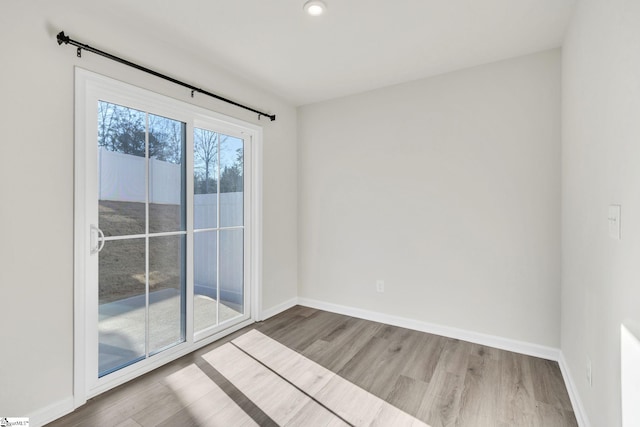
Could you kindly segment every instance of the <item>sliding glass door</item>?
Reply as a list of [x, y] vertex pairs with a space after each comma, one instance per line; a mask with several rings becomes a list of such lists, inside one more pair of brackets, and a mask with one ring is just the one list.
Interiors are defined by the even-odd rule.
[[76, 343], [81, 342], [85, 351], [76, 351], [76, 360], [83, 363], [82, 374], [86, 396], [94, 395], [149, 369], [188, 352], [251, 321], [251, 281], [255, 276], [256, 257], [250, 224], [259, 224], [252, 209], [254, 175], [257, 163], [252, 156], [255, 141], [260, 135], [259, 128], [157, 94], [81, 70], [76, 102], [77, 137], [76, 142]]

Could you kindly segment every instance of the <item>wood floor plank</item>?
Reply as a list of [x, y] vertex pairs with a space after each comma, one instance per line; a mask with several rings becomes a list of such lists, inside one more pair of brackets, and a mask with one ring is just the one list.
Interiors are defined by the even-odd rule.
[[392, 327], [383, 327], [377, 335], [370, 339], [354, 357], [340, 370], [338, 374], [384, 399], [390, 394], [391, 389], [399, 377], [400, 373], [415, 355], [418, 346], [416, 333], [402, 328]]
[[337, 325], [337, 326], [320, 337], [321, 340], [328, 342], [332, 342], [337, 339], [339, 339], [349, 332], [354, 330], [357, 326], [366, 323], [370, 323], [354, 318], [345, 316], [342, 322]]
[[446, 343], [446, 339], [435, 335], [415, 332], [416, 346], [411, 353], [408, 359], [407, 359], [401, 372], [404, 376], [429, 383], [438, 364]]
[[[240, 409], [261, 427], [277, 427], [276, 422], [270, 417], [254, 402], [246, 395], [231, 381], [226, 378], [207, 361], [202, 357], [195, 363]], [[213, 420], [218, 420], [217, 414]]]
[[213, 390], [186, 406], [181, 410], [159, 423], [148, 425], [161, 426], [174, 426], [178, 425], [183, 426], [191, 425], [196, 426], [205, 426], [209, 425], [222, 426], [228, 425], [252, 427], [256, 427], [260, 424], [256, 422], [246, 413], [219, 387], [215, 387]]
[[299, 316], [305, 317], [307, 318], [315, 314], [321, 310], [314, 309], [314, 308], [297, 305], [287, 311], [287, 314], [293, 314]]
[[306, 317], [302, 316], [294, 315], [288, 311], [286, 311], [270, 319], [266, 322], [261, 322], [255, 325], [255, 328], [275, 338], [278, 335], [287, 337], [287, 332], [295, 331], [296, 325], [297, 325], [306, 321]]
[[568, 411], [558, 407], [559, 406], [542, 403], [538, 403], [537, 412], [536, 426], [555, 427], [564, 427], [566, 426], [577, 427], [578, 425], [574, 415], [572, 411]]
[[181, 401], [170, 394], [152, 403], [138, 412], [132, 415], [132, 417], [136, 422], [142, 426], [153, 426], [157, 425], [184, 409], [185, 404]]
[[154, 426], [159, 424], [172, 416], [203, 396], [217, 389], [216, 385], [195, 365], [190, 365], [180, 370], [171, 374], [162, 380], [162, 384], [166, 386], [170, 391], [166, 396], [151, 403], [132, 416], [133, 419], [143, 426]]
[[553, 361], [537, 358], [529, 358], [531, 372], [536, 372], [532, 377], [535, 396], [538, 402], [544, 403], [558, 407], [562, 409], [572, 411], [572, 406], [563, 379], [558, 363]]
[[325, 427], [349, 427], [349, 424], [340, 418], [332, 414], [328, 415], [326, 410], [318, 405], [315, 401], [309, 401], [286, 425], [286, 427], [308, 427], [312, 426]]
[[296, 332], [287, 337], [287, 341], [286, 345], [297, 351], [303, 350], [316, 340], [321, 338], [326, 335], [326, 331], [334, 330], [347, 320], [347, 316], [337, 315], [327, 315], [327, 312], [320, 311], [308, 317], [305, 322], [297, 327]]
[[121, 402], [128, 400], [147, 393], [149, 389], [156, 387], [162, 377], [162, 373], [172, 372], [180, 369], [183, 365], [183, 361], [179, 360], [172, 364], [145, 375], [131, 382], [115, 388], [100, 395], [99, 397], [91, 399], [84, 405], [75, 411], [65, 417], [48, 424], [49, 427], [73, 427], [81, 424], [86, 418], [94, 418], [98, 413], [103, 412], [109, 413]]
[[493, 347], [485, 346], [480, 344], [474, 343], [470, 343], [470, 354], [473, 355], [498, 361], [500, 361], [501, 357], [504, 353], [504, 351]]
[[96, 412], [85, 418], [74, 426], [78, 427], [91, 427], [117, 424], [124, 421], [145, 408], [151, 405], [155, 402], [171, 395], [171, 390], [167, 387], [159, 383], [148, 389], [142, 394], [134, 399], [125, 399], [119, 402], [108, 409]]
[[353, 322], [351, 327], [338, 336], [334, 336], [331, 341], [326, 341], [322, 339], [315, 341], [310, 345], [301, 351], [301, 353], [330, 370], [334, 372], [339, 372], [361, 349], [371, 338], [377, 334], [382, 325], [378, 323], [365, 321], [358, 318], [358, 322]]
[[389, 405], [385, 402], [373, 419], [369, 427], [386, 427], [390, 426], [407, 427], [430, 427], [420, 420], [402, 411], [398, 411], [395, 407]]
[[251, 331], [232, 342], [244, 351], [270, 368], [292, 384], [309, 394], [313, 395], [325, 386], [336, 374], [296, 352], [256, 331]]
[[412, 378], [402, 375], [399, 376], [392, 390], [385, 400], [389, 403], [405, 412], [415, 414], [421, 406], [427, 395], [429, 384], [423, 381]]
[[361, 393], [362, 389], [350, 382], [345, 380], [338, 376], [334, 376], [327, 385], [314, 396], [316, 398], [326, 406], [331, 408], [334, 412], [354, 426], [366, 426], [372, 423], [376, 415], [382, 407], [383, 401], [372, 394], [368, 393]]
[[391, 380], [392, 384], [396, 381], [391, 379], [394, 373], [392, 370], [383, 370], [380, 368], [390, 363], [394, 364], [395, 348], [390, 348], [390, 342], [384, 338], [372, 337], [361, 349], [338, 373], [342, 377], [366, 389], [379, 396], [382, 390], [386, 390]]
[[469, 361], [471, 346], [471, 344], [466, 342], [454, 339], [446, 339], [438, 364], [438, 368], [451, 373], [463, 376], [464, 378]]
[[415, 416], [424, 421], [433, 427], [446, 427], [455, 426], [460, 412], [461, 398], [464, 386], [464, 375], [458, 375], [447, 371], [446, 366], [438, 366], [433, 375], [428, 387], [427, 392], [421, 403]]
[[498, 417], [498, 422], [504, 425], [512, 426], [514, 425], [527, 427], [536, 425], [537, 406], [533, 388], [533, 384], [529, 361], [527, 356], [505, 351], [501, 357], [501, 374], [500, 401]]
[[279, 329], [269, 333], [270, 336], [297, 351], [301, 351], [315, 341], [325, 334], [327, 330], [331, 330], [337, 327], [340, 323], [344, 322], [345, 316], [337, 315], [322, 311], [318, 311], [306, 318], [299, 316], [297, 321], [283, 326]]
[[460, 411], [456, 425], [474, 427], [494, 426], [498, 417], [499, 393], [501, 382], [501, 370], [498, 362], [489, 358], [484, 358], [477, 355], [470, 355], [468, 367], [465, 376], [464, 387], [461, 398]]
[[128, 419], [114, 426], [115, 427], [143, 427], [131, 418], [128, 418]]

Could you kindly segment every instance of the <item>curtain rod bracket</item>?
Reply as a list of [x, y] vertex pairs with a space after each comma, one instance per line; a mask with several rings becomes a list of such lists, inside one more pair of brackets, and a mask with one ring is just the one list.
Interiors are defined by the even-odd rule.
[[63, 32], [65, 31], [61, 31], [56, 35], [58, 45], [66, 44], [70, 44], [77, 47], [77, 57], [81, 57], [83, 49], [136, 69], [147, 73], [187, 88], [191, 90], [191, 97], [193, 98], [196, 91], [211, 97], [257, 114], [259, 119], [263, 116], [269, 117], [271, 121], [275, 121], [277, 115], [273, 114], [269, 114], [214, 93], [198, 88], [192, 85], [145, 67], [104, 51], [95, 48], [72, 39]]

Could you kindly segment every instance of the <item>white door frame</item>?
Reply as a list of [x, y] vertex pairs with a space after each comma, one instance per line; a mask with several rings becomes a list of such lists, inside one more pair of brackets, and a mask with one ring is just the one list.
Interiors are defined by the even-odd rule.
[[[74, 206], [74, 408], [84, 405], [87, 399], [191, 352], [262, 318], [261, 310], [262, 302], [261, 282], [262, 274], [262, 128], [258, 126], [140, 88], [76, 67], [75, 72], [75, 149]], [[186, 341], [150, 359], [140, 366], [132, 365], [122, 369], [119, 375], [96, 384], [87, 371], [88, 365], [87, 348], [92, 340], [87, 329], [87, 320], [94, 315], [87, 305], [87, 282], [98, 270], [90, 267], [91, 234], [89, 230], [91, 214], [97, 216], [97, 207], [89, 203], [97, 187], [97, 156], [89, 156], [88, 143], [95, 140], [98, 115], [88, 116], [97, 106], [98, 95], [106, 92], [127, 100], [126, 105], [134, 108], [147, 105], [161, 105], [163, 111], [171, 110], [173, 118], [188, 121], [209, 122], [226, 131], [242, 135], [249, 147], [250, 158], [245, 160], [245, 179], [249, 191], [245, 191], [245, 206], [251, 206], [245, 218], [245, 277], [250, 304], [244, 306], [250, 312], [247, 320], [223, 330], [213, 330], [212, 334], [197, 341], [193, 339], [192, 319], [188, 319]], [[187, 229], [187, 318], [192, 317], [193, 280], [192, 265], [193, 216], [192, 211], [193, 185], [187, 187], [187, 215], [191, 230]], [[193, 175], [193, 155], [187, 147], [187, 174]], [[193, 139], [187, 130], [187, 137]]]

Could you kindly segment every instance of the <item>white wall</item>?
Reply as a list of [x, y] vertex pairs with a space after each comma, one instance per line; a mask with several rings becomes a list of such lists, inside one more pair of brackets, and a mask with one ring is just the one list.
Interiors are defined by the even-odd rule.
[[[559, 347], [560, 231], [560, 50], [554, 50], [300, 108], [298, 112], [299, 160], [299, 295], [303, 297], [553, 347]], [[375, 293], [375, 279], [385, 279], [386, 293]]]
[[[74, 97], [73, 82], [75, 65], [261, 125], [264, 129], [263, 284], [263, 308], [270, 308], [297, 296], [296, 185], [296, 110], [292, 106], [221, 69], [214, 58], [203, 58], [185, 46], [172, 45], [170, 28], [165, 34], [150, 34], [145, 31], [143, 16], [116, 20], [112, 12], [113, 5], [79, 0], [48, 1], [3, 0], [0, 12], [0, 94], [0, 180], [3, 184], [0, 190], [0, 335], [2, 342], [0, 357], [0, 415], [29, 416], [68, 399], [72, 396], [73, 272], [73, 101]], [[74, 47], [56, 45], [55, 36], [60, 30], [79, 40], [138, 61], [171, 75], [277, 114], [277, 121], [257, 120], [255, 115], [200, 95], [191, 100], [187, 90], [86, 52], [78, 59]]]
[[[637, 333], [640, 325], [640, 186], [640, 2], [623, 0], [581, 0], [566, 36], [563, 51], [563, 73], [562, 230], [562, 318], [561, 347], [592, 426], [620, 426], [620, 408], [620, 323], [625, 323]], [[608, 204], [620, 204], [622, 208], [622, 240], [608, 238]], [[593, 385], [589, 386], [586, 380], [587, 358], [592, 360]]]

